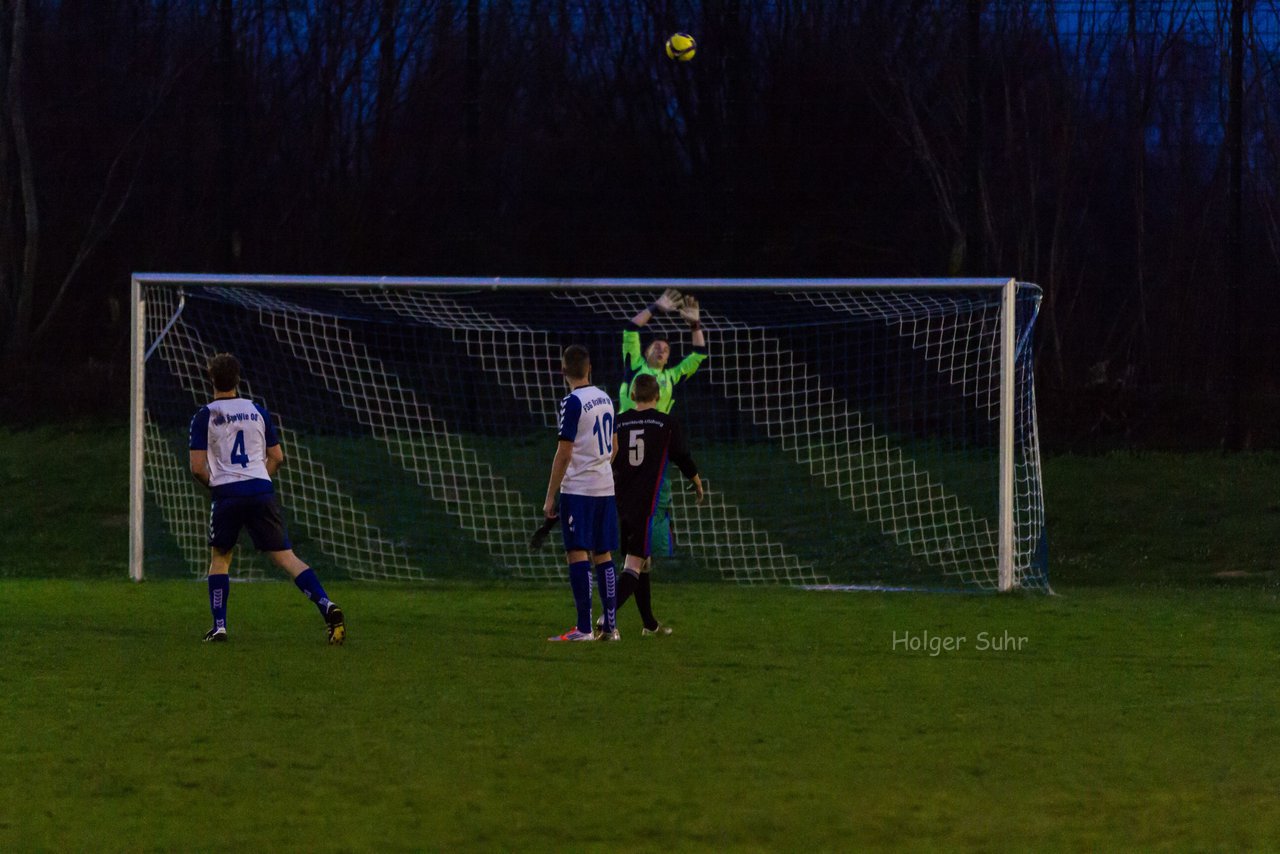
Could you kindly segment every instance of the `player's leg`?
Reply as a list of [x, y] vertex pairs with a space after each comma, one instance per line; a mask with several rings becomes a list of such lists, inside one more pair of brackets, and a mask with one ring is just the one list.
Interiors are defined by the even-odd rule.
[[330, 599], [313, 568], [308, 565], [293, 552], [278, 502], [273, 494], [259, 497], [255, 503], [254, 512], [246, 517], [245, 523], [256, 548], [267, 553], [273, 563], [291, 577], [298, 588], [317, 608], [325, 622], [330, 644], [338, 645], [344, 643], [346, 635], [345, 616], [340, 607]]
[[625, 553], [624, 568], [619, 583], [619, 593], [617, 605], [619, 609], [634, 592], [639, 575], [650, 554], [650, 518], [646, 517], [642, 520], [626, 519], [620, 520], [622, 549]]
[[[644, 560], [640, 556], [627, 551], [625, 533], [622, 546], [625, 553], [623, 572], [617, 574], [617, 590], [615, 608], [615, 612], [620, 611], [623, 605], [633, 594]], [[605, 619], [603, 615], [596, 620], [595, 628], [597, 636], [603, 635]]]
[[563, 542], [565, 546], [570, 584], [575, 605], [576, 621], [574, 628], [563, 634], [549, 637], [548, 641], [594, 641], [591, 630], [592, 584], [592, 567], [589, 551], [590, 539], [583, 525], [584, 497], [561, 493], [559, 507]]
[[616, 571], [611, 552], [593, 554], [597, 585], [602, 603], [603, 617], [601, 640], [619, 640], [620, 636], [616, 624], [616, 606], [617, 586]]
[[213, 625], [203, 638], [204, 642], [222, 642], [227, 640], [226, 618], [229, 595], [229, 569], [233, 549], [238, 539], [242, 525], [243, 503], [239, 498], [228, 498], [214, 499], [211, 505], [208, 544], [210, 551], [210, 563], [208, 573], [208, 592]]
[[232, 553], [229, 547], [225, 552], [211, 546], [210, 551], [210, 564], [208, 572], [208, 590], [213, 626], [202, 639], [206, 642], [222, 642], [227, 640], [226, 618], [229, 593], [229, 569]]
[[619, 519], [620, 535], [620, 549], [624, 553], [623, 570], [618, 576], [618, 589], [616, 606], [619, 611], [625, 602], [629, 599], [634, 591], [639, 569], [649, 552], [648, 540], [649, 520], [647, 516], [638, 517], [621, 515]]
[[325, 622], [330, 644], [339, 645], [344, 644], [346, 636], [345, 615], [341, 608], [330, 599], [314, 569], [301, 560], [291, 548], [266, 552], [272, 562], [290, 576], [299, 590], [315, 605]]
[[[616, 613], [631, 594], [635, 580], [633, 564], [638, 566], [638, 553], [643, 551], [648, 521], [647, 517], [637, 520], [621, 516], [619, 520], [620, 538], [620, 549], [624, 555], [624, 571], [617, 574], [617, 587], [615, 601], [615, 630], [616, 628]], [[605, 615], [596, 620], [596, 637], [604, 636], [605, 627]]]
[[620, 610], [623, 605], [634, 593], [645, 559], [639, 555], [628, 552], [624, 560], [623, 572], [619, 576], [617, 606]]
[[[591, 565], [589, 553], [583, 549], [568, 549], [566, 553], [570, 584], [575, 607], [576, 618], [574, 627], [563, 634], [549, 637], [548, 641], [587, 641], [594, 640], [590, 627], [591, 623], [592, 596]], [[564, 518], [565, 512], [562, 504], [561, 517]]]
[[656, 635], [668, 635], [672, 633], [671, 628], [660, 624], [653, 613], [651, 599], [651, 574], [649, 565], [645, 565], [638, 578], [634, 593], [637, 606], [640, 611], [644, 625], [641, 636]]
[[594, 530], [593, 558], [602, 605], [604, 620], [602, 639], [615, 640], [621, 639], [616, 625], [616, 569], [611, 554], [620, 545], [618, 512], [614, 496], [603, 496], [592, 500], [594, 515], [593, 521]]

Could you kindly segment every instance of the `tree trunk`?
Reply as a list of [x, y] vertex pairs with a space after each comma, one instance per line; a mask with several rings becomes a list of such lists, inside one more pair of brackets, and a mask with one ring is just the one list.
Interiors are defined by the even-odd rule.
[[40, 227], [35, 185], [34, 163], [28, 137], [25, 117], [23, 68], [26, 33], [26, 0], [11, 0], [11, 37], [4, 107], [5, 119], [12, 137], [20, 188], [20, 206], [24, 219], [24, 231], [20, 241], [22, 249], [20, 266], [13, 273], [12, 308], [7, 349], [11, 352], [24, 351], [29, 344]]
[[398, 0], [382, 0], [379, 16], [378, 31], [379, 48], [378, 65], [377, 97], [375, 107], [375, 125], [373, 151], [372, 178], [374, 201], [382, 199], [392, 172], [392, 152], [391, 129], [395, 106], [397, 88], [396, 21], [398, 10]]

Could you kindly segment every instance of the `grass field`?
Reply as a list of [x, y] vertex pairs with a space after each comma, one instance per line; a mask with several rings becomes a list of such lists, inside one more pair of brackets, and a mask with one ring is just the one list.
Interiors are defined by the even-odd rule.
[[[623, 644], [551, 646], [542, 637], [569, 624], [567, 591], [463, 585], [422, 588], [332, 584], [350, 617], [352, 640], [343, 649], [324, 646], [320, 618], [289, 584], [235, 585], [231, 596], [233, 642], [212, 648], [196, 642], [207, 621], [203, 587], [195, 582], [10, 581], [3, 585], [5, 666], [0, 671], [4, 775], [0, 850], [160, 850], [651, 849], [1257, 849], [1280, 846], [1275, 669], [1275, 601], [1251, 591], [1084, 591], [1053, 598], [819, 594], [692, 584], [659, 589], [660, 614], [679, 628], [669, 639], [640, 639], [633, 611], [625, 612]], [[956, 652], [907, 651], [893, 639], [924, 635], [968, 638]], [[981, 649], [982, 631], [1010, 648]]]
[[[230, 596], [232, 643], [211, 648], [197, 642], [209, 619], [203, 584], [175, 580], [134, 585], [125, 580], [123, 430], [0, 431], [0, 483], [11, 498], [0, 525], [0, 757], [0, 850], [775, 850], [780, 849], [1049, 850], [1268, 850], [1280, 848], [1278, 665], [1276, 456], [1153, 455], [1047, 459], [1053, 597], [822, 593], [658, 581], [654, 605], [678, 632], [667, 639], [641, 639], [632, 607], [622, 614], [622, 644], [553, 646], [541, 639], [572, 620], [567, 588], [451, 582], [410, 586], [328, 583], [350, 617], [351, 643], [325, 647], [320, 618], [289, 583], [236, 584]], [[960, 647], [932, 656], [925, 635]]]

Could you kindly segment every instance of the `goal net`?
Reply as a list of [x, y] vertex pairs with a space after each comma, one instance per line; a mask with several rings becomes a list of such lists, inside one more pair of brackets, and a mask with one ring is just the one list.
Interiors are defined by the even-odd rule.
[[[623, 376], [621, 335], [629, 320], [670, 286], [699, 297], [709, 356], [697, 372], [675, 387], [673, 412], [684, 424], [708, 493], [697, 505], [672, 466], [675, 551], [656, 559], [667, 576], [812, 586], [891, 588], [1048, 589], [1044, 515], [1033, 377], [1032, 333], [1041, 297], [1036, 285], [1003, 280], [599, 280], [390, 279], [138, 274], [134, 279], [134, 357], [131, 573], [135, 578], [202, 576], [207, 568], [208, 495], [188, 473], [187, 432], [191, 416], [212, 397], [204, 366], [214, 352], [232, 351], [244, 366], [241, 394], [267, 407], [276, 421], [286, 458], [275, 482], [296, 551], [330, 575], [372, 580], [479, 578], [564, 580], [564, 560], [557, 529], [542, 550], [530, 551], [529, 536], [539, 522], [555, 441], [558, 405], [566, 391], [558, 366], [563, 348], [577, 342], [591, 351], [594, 383], [617, 397]], [[690, 331], [678, 314], [658, 315], [640, 331], [643, 346], [659, 336], [670, 341], [673, 365], [690, 350]], [[275, 576], [245, 538], [237, 549], [233, 577]]]

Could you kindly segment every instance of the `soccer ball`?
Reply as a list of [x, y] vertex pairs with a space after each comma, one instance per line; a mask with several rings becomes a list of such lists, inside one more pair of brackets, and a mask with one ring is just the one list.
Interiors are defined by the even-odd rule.
[[691, 35], [684, 33], [674, 33], [667, 40], [665, 46], [666, 53], [669, 58], [678, 61], [689, 61], [694, 57], [696, 50], [696, 42]]

